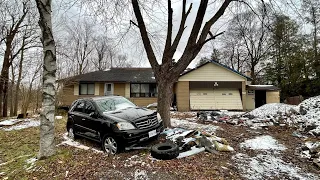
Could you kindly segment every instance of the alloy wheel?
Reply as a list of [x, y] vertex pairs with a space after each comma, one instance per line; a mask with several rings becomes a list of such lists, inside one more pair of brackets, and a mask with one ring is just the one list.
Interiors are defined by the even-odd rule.
[[107, 153], [112, 154], [113, 154], [113, 155], [117, 153], [117, 144], [115, 140], [113, 140], [115, 139], [111, 137], [107, 137], [106, 139], [105, 137], [104, 145], [104, 149]]

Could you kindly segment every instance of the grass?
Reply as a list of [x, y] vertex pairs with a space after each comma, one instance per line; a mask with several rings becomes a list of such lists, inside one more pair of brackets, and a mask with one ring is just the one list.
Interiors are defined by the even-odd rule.
[[[32, 165], [26, 162], [29, 158], [35, 158], [39, 149], [39, 127], [31, 127], [33, 128], [28, 128], [20, 130], [4, 131], [0, 130], [0, 143], [1, 141], [0, 156], [0, 172], [5, 173], [2, 176], [8, 177], [8, 179], [29, 179], [30, 173], [26, 169]], [[66, 120], [65, 118], [61, 120], [56, 120], [56, 128], [55, 126], [56, 135], [59, 135], [65, 131], [65, 126]], [[45, 161], [53, 161], [57, 158], [67, 158], [70, 156], [68, 151], [57, 148], [57, 155]], [[40, 164], [43, 162], [39, 161], [35, 164]]]

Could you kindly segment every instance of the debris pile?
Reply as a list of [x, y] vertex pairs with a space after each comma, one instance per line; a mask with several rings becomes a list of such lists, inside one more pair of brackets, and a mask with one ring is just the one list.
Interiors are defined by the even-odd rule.
[[289, 105], [280, 103], [276, 103], [266, 104], [247, 113], [232, 112], [224, 111], [198, 112], [197, 115], [198, 120], [202, 121], [223, 122], [235, 125], [243, 125], [248, 126], [255, 129], [260, 128], [264, 128], [275, 125], [282, 126], [295, 126], [299, 127], [299, 131], [303, 133], [308, 133], [319, 138], [320, 134], [320, 96], [316, 96], [305, 100], [297, 106], [293, 105]]
[[[182, 128], [174, 128], [172, 129], [167, 129], [162, 132], [160, 139], [165, 139], [165, 140], [175, 144], [178, 146], [179, 153], [177, 157], [177, 158], [181, 158], [193, 155], [205, 151], [215, 154], [218, 154], [218, 151], [234, 151], [234, 150], [228, 143], [225, 139], [215, 136], [214, 133], [209, 133], [204, 131], [190, 130]], [[168, 145], [166, 144], [166, 146], [170, 146]]]
[[305, 142], [304, 146], [303, 146], [299, 149], [301, 156], [302, 157], [306, 158], [313, 162], [316, 167], [320, 168], [320, 141], [318, 142], [314, 142], [308, 141], [306, 142]]

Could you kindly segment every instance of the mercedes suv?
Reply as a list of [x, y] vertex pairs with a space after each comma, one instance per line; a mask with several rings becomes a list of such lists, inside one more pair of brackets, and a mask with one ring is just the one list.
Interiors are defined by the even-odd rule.
[[107, 96], [103, 97], [98, 97], [82, 99], [79, 99], [73, 102], [68, 113], [67, 130], [70, 138], [75, 138], [81, 136], [101, 143], [102, 149], [108, 153], [115, 154], [122, 150], [127, 146], [140, 143], [158, 135], [163, 129], [162, 119], [158, 113], [152, 110], [140, 107], [138, 107], [127, 99], [120, 96]]

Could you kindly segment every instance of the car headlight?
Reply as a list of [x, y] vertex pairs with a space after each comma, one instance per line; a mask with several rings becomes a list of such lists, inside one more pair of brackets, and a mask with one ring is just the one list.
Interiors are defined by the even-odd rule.
[[135, 128], [131, 123], [125, 122], [120, 122], [115, 125], [117, 126], [119, 130], [128, 130], [135, 129]]
[[162, 121], [162, 119], [159, 113], [157, 113], [157, 119], [160, 124]]

